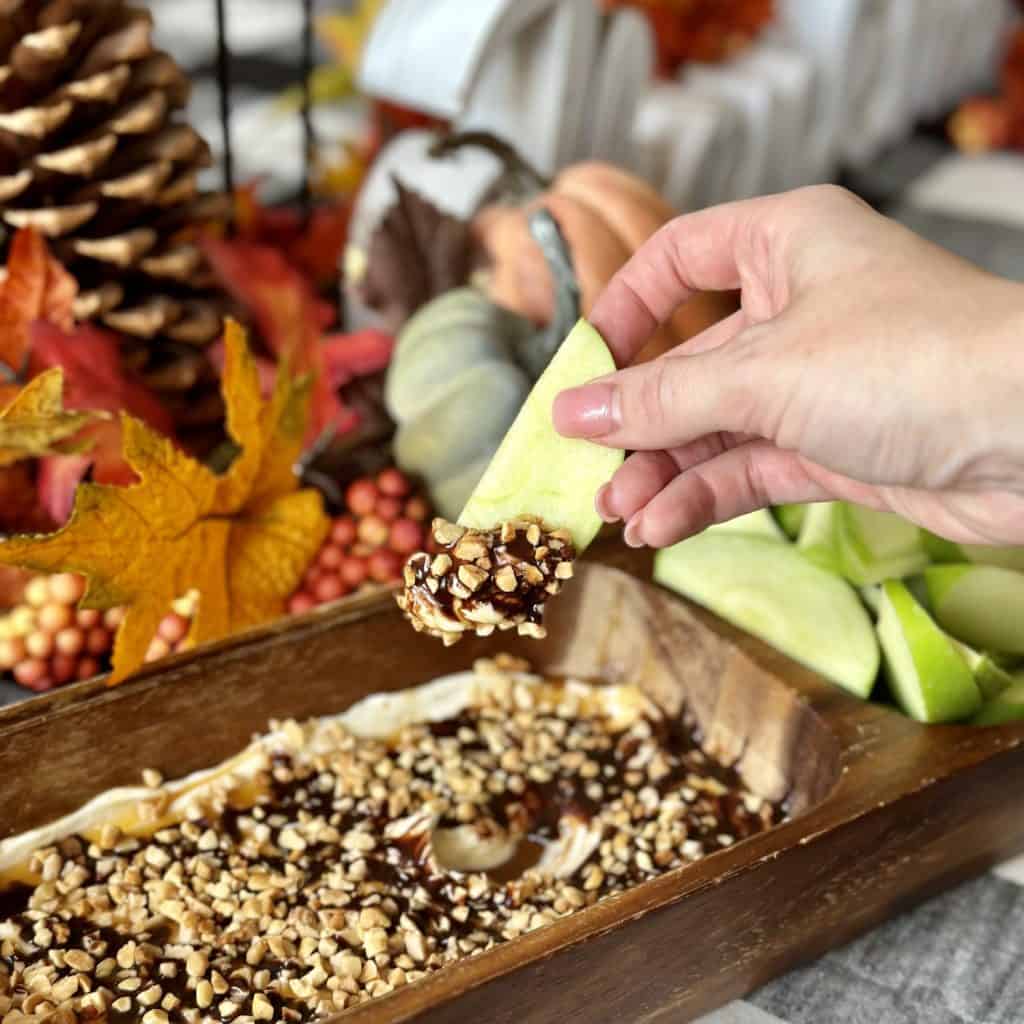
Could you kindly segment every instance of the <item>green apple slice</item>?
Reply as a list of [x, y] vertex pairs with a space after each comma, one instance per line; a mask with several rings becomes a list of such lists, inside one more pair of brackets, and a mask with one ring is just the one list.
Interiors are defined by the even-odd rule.
[[836, 511], [836, 540], [838, 547], [841, 573], [856, 585], [877, 584], [889, 579], [897, 579], [918, 572], [929, 564], [929, 559], [922, 542], [919, 527], [892, 513], [875, 510], [848, 503], [840, 503]]
[[797, 547], [805, 558], [821, 568], [839, 574], [841, 569], [837, 541], [839, 502], [821, 502], [807, 505], [797, 540]]
[[725, 532], [706, 532], [656, 554], [654, 578], [659, 583], [699, 603], [726, 620], [756, 636], [862, 698], [869, 696], [879, 669], [879, 648], [870, 619], [853, 590], [841, 579], [806, 560], [794, 547], [761, 537]]
[[972, 724], [979, 725], [996, 725], [1019, 721], [1024, 721], [1024, 674], [1018, 674], [1011, 685], [997, 696], [986, 703], [972, 720]]
[[974, 714], [981, 706], [981, 696], [971, 671], [954, 642], [941, 630], [901, 581], [889, 580], [882, 585], [880, 609], [877, 630], [890, 687], [900, 706], [911, 718], [928, 723], [956, 721]]
[[580, 320], [563, 342], [542, 375], [538, 379], [457, 520], [461, 525], [481, 529], [491, 529], [503, 520], [526, 514], [537, 516], [554, 527], [568, 528], [578, 552], [583, 552], [603, 525], [594, 507], [596, 493], [622, 463], [624, 452], [582, 440], [565, 438], [553, 429], [552, 406], [557, 393], [615, 371], [614, 359], [599, 333], [586, 321]]
[[759, 536], [767, 539], [786, 542], [787, 538], [771, 513], [768, 509], [760, 509], [709, 527], [708, 531], [724, 533], [737, 533], [746, 535]]
[[941, 563], [962, 563], [966, 562], [983, 565], [989, 565], [1024, 572], [1024, 547], [1000, 547], [954, 543], [929, 532], [922, 531], [925, 549], [933, 561]]
[[803, 504], [785, 504], [774, 507], [774, 514], [783, 531], [794, 541], [799, 535], [806, 514], [807, 506]]
[[968, 645], [954, 640], [954, 644], [969, 667], [983, 700], [991, 700], [1014, 684], [1014, 676], [990, 654], [976, 650]]
[[999, 653], [1024, 655], [1024, 574], [1000, 567], [976, 565], [941, 565], [929, 567], [924, 574], [934, 615], [943, 628], [958, 639], [978, 649]]

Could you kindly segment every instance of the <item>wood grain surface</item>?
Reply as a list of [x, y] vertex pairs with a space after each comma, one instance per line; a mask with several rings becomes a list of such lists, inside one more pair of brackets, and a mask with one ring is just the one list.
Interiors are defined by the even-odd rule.
[[[610, 567], [591, 565], [551, 608], [549, 639], [495, 644], [473, 639], [448, 649], [408, 630], [387, 594], [360, 598], [171, 660], [115, 690], [88, 682], [0, 712], [0, 837], [42, 824], [114, 784], [137, 783], [143, 767], [155, 767], [171, 778], [212, 764], [238, 750], [273, 717], [302, 717], [341, 710], [368, 693], [405, 687], [469, 666], [474, 658], [503, 648], [529, 657], [542, 669], [609, 681], [636, 681], [672, 712], [689, 705], [712, 752], [738, 767], [748, 785], [768, 798], [790, 800], [792, 820], [684, 868], [678, 869], [343, 1015], [352, 1022], [622, 1022], [686, 1021], [857, 934], [893, 913], [1024, 848], [1024, 725], [985, 729], [920, 726], [882, 707], [857, 702], [795, 663], [669, 594]], [[646, 576], [650, 559], [611, 545], [597, 548], [601, 560]]]

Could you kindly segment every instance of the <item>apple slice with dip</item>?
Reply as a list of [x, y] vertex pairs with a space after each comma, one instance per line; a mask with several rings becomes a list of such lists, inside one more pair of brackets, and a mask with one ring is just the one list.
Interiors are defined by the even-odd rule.
[[438, 519], [431, 525], [435, 551], [411, 555], [404, 569], [405, 588], [396, 599], [414, 627], [451, 645], [470, 632], [484, 637], [498, 630], [516, 630], [520, 635], [544, 637], [543, 614], [546, 602], [573, 576], [573, 563], [597, 535], [602, 523], [595, 509], [595, 494], [623, 462], [624, 452], [582, 440], [563, 437], [554, 430], [551, 409], [557, 393], [615, 371], [614, 360], [601, 335], [588, 323], [581, 319], [566, 338], [534, 386], [455, 524]]

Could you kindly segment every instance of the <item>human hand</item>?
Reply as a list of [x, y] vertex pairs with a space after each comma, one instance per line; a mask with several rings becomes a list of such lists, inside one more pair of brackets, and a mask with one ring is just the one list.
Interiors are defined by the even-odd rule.
[[627, 544], [664, 547], [713, 524], [771, 504], [841, 499], [895, 512], [955, 542], [980, 544], [1024, 544], [1024, 287], [985, 273], [876, 213], [851, 194], [830, 185], [716, 207], [675, 219], [654, 235], [613, 278], [592, 310], [591, 320], [610, 345], [618, 365], [627, 367], [650, 333], [698, 290], [741, 289], [742, 309], [675, 351], [558, 395], [552, 413], [559, 433], [634, 451], [597, 497], [597, 510], [606, 521], [623, 520]]

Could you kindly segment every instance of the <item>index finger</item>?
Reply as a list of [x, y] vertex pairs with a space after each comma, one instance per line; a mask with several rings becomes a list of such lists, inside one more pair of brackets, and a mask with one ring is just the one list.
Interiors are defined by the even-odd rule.
[[652, 235], [614, 275], [594, 304], [589, 319], [607, 342], [619, 367], [627, 366], [658, 327], [669, 319], [679, 306], [700, 291], [723, 291], [737, 289], [741, 284], [740, 264], [752, 216], [759, 211], [765, 199], [755, 199], [721, 205], [673, 219]]

